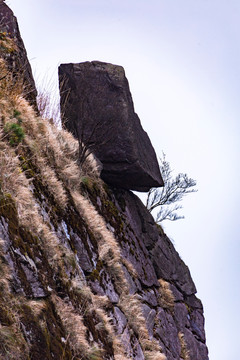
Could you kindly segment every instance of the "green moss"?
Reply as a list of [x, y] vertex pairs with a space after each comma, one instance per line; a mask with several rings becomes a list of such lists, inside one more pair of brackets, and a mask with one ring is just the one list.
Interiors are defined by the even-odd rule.
[[23, 156], [21, 155], [20, 154], [19, 159], [21, 163], [21, 166], [22, 170], [25, 174], [27, 178], [32, 178], [36, 175], [34, 170], [33, 169], [30, 161]]
[[13, 117], [15, 118], [19, 118], [21, 114], [21, 112], [15, 109], [13, 111]]
[[96, 267], [91, 273], [92, 274], [88, 275], [88, 279], [92, 281], [98, 280], [99, 282], [100, 280], [100, 271], [103, 269], [104, 265], [103, 267], [103, 262], [100, 260], [98, 260]]
[[76, 270], [77, 266], [76, 258], [75, 257], [74, 253], [68, 253], [68, 254], [64, 256], [64, 261], [67, 266], [70, 265], [72, 267], [73, 271]]
[[125, 211], [126, 206], [126, 202], [123, 196], [122, 196], [118, 198], [118, 203], [122, 211]]
[[162, 226], [161, 225], [156, 223], [156, 226], [160, 235], [160, 236], [164, 236], [165, 234], [165, 233]]
[[8, 228], [10, 236], [14, 236], [18, 230], [19, 226], [18, 220], [16, 207], [14, 202], [10, 193], [4, 193], [0, 191], [0, 204], [1, 202], [0, 211], [0, 215], [2, 215], [8, 222]]
[[131, 246], [130, 249], [131, 250], [129, 250], [132, 256], [135, 256], [135, 253], [133, 249], [132, 248]]
[[0, 329], [0, 358], [6, 360], [28, 360], [30, 359], [28, 353], [27, 349], [27, 345], [24, 339], [21, 334], [17, 332], [14, 326], [2, 326]]
[[189, 315], [191, 315], [192, 311], [193, 311], [191, 307], [186, 303], [184, 303], [187, 309]]
[[31, 307], [27, 304], [23, 304], [21, 308], [21, 320], [23, 324], [27, 334], [30, 334], [28, 341], [30, 344], [30, 355], [31, 359], [38, 360], [46, 359], [46, 360], [54, 358], [64, 360], [69, 360], [73, 358], [73, 355], [70, 350], [68, 344], [63, 344], [61, 339], [63, 338], [67, 339], [67, 336], [64, 331], [60, 320], [56, 313], [53, 305], [50, 301], [46, 301], [45, 305], [38, 315], [35, 315]]
[[87, 192], [90, 195], [91, 199], [96, 199], [97, 196], [100, 195], [100, 190], [98, 182], [92, 178], [88, 176], [83, 176], [81, 179], [82, 190]]
[[6, 307], [5, 303], [4, 305], [0, 305], [0, 322], [2, 326], [9, 326], [13, 324], [14, 322], [12, 315], [10, 312], [10, 310]]
[[96, 347], [93, 347], [88, 354], [87, 358], [89, 359], [87, 360], [103, 360], [103, 356], [104, 354], [103, 350]]
[[24, 130], [23, 129], [19, 123], [6, 123], [6, 124], [4, 127], [4, 131], [6, 134], [9, 141], [9, 143], [11, 146], [15, 146], [22, 142], [25, 136]]
[[117, 217], [119, 213], [115, 205], [112, 201], [108, 200], [105, 200], [104, 203], [105, 206], [109, 214], [110, 214], [115, 217]]
[[85, 176], [84, 176], [83, 177], [82, 176], [80, 180], [81, 182], [81, 183], [87, 187], [89, 186], [89, 177]]

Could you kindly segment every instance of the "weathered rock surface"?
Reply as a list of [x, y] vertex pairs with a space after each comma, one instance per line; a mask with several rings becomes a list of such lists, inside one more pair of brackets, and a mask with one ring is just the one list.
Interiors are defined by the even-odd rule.
[[35, 83], [33, 77], [31, 68], [23, 41], [21, 37], [18, 25], [17, 20], [12, 11], [3, 1], [0, 1], [0, 57], [4, 58], [7, 62], [7, 64], [15, 79], [15, 82], [23, 80], [24, 87], [23, 92], [24, 97], [28, 99], [33, 106], [37, 109], [36, 100], [37, 93]]
[[[150, 339], [155, 339], [161, 346], [168, 360], [180, 360], [183, 344], [179, 339], [179, 334], [183, 334], [185, 345], [190, 355], [189, 360], [208, 360], [208, 353], [205, 340], [203, 310], [201, 302], [195, 296], [196, 290], [188, 269], [182, 261], [167, 236], [156, 227], [151, 216], [138, 198], [129, 191], [108, 189], [104, 195], [96, 185], [82, 187], [100, 216], [103, 216], [109, 228], [113, 229], [114, 236], [120, 246], [122, 258], [132, 265], [137, 273], [133, 274], [122, 264], [129, 288], [129, 293], [139, 299], [145, 319]], [[54, 327], [55, 342], [60, 344], [58, 350], [51, 349], [52, 358], [47, 343], [46, 334], [51, 333], [52, 326], [44, 317], [44, 325], [42, 329], [38, 328], [38, 318], [31, 318], [33, 310], [23, 307], [24, 328], [26, 338], [30, 347], [30, 358], [41, 359], [43, 347], [44, 359], [53, 359], [63, 351], [62, 338], [66, 340], [67, 336], [54, 311], [51, 293], [55, 292], [60, 297], [75, 304], [75, 311], [79, 310], [77, 305], [81, 303], [82, 315], [95, 343], [106, 352], [102, 359], [111, 359], [111, 351], [109, 342], [104, 342], [97, 329], [102, 329], [92, 314], [85, 310], [86, 304], [83, 303], [81, 291], [78, 296], [62, 278], [61, 271], [54, 272], [46, 257], [45, 251], [41, 244], [39, 237], [23, 228], [18, 222], [16, 208], [9, 197], [8, 203], [0, 208], [0, 236], [5, 244], [5, 258], [11, 269], [12, 289], [13, 293], [21, 295], [24, 299], [44, 301], [45, 317], [50, 317]], [[33, 180], [32, 189], [46, 222], [57, 237], [59, 244], [69, 257], [69, 249], [72, 249], [73, 260], [65, 258], [65, 271], [70, 279], [74, 279], [79, 270], [82, 275], [82, 283], [88, 285], [95, 296], [107, 296], [109, 303], [105, 311], [112, 320], [116, 333], [120, 338], [128, 359], [145, 359], [141, 344], [133, 329], [127, 314], [121, 306], [119, 290], [111, 270], [111, 265], [100, 260], [96, 234], [92, 233], [86, 221], [77, 215], [77, 211], [71, 200], [63, 211], [49, 194], [47, 187], [42, 184], [40, 179], [37, 175]], [[159, 283], [158, 278], [162, 278], [169, 286], [171, 296]], [[65, 359], [70, 359], [71, 352], [67, 343]]]
[[123, 67], [97, 61], [74, 64], [62, 64], [59, 68], [59, 75], [61, 99], [61, 109], [66, 128], [82, 141], [92, 150], [103, 165], [101, 176], [104, 181], [116, 187], [141, 191], [147, 191], [152, 187], [162, 186], [163, 184], [155, 152], [147, 134], [142, 128], [139, 118], [135, 112], [129, 87]]
[[[161, 228], [156, 226], [152, 217], [139, 199], [128, 190], [108, 186], [100, 178], [93, 159], [88, 158], [82, 167], [78, 166], [78, 142], [66, 131], [56, 129], [51, 123], [40, 118], [22, 98], [21, 93], [12, 95], [4, 81], [0, 83], [0, 129], [0, 249], [0, 358], [6, 360], [52, 360], [56, 359], [137, 360], [151, 359], [166, 360], [208, 360], [208, 352], [205, 339], [203, 309], [201, 302], [195, 295], [196, 289], [188, 269]], [[14, 116], [16, 112], [21, 114], [21, 126], [26, 138], [17, 143], [10, 143], [10, 134], [5, 131], [7, 123], [20, 124]], [[9, 69], [16, 70], [14, 61]], [[7, 31], [13, 30], [8, 23]]]

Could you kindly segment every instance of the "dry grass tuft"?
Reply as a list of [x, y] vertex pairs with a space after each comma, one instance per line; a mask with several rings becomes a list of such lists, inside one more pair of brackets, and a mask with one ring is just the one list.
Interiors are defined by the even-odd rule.
[[175, 299], [170, 287], [170, 284], [166, 281], [162, 279], [160, 279], [158, 280], [160, 285], [159, 290], [159, 302], [160, 306], [164, 308], [169, 309], [172, 314], [174, 311], [175, 303]]
[[[161, 360], [165, 359], [160, 347], [156, 342], [150, 340], [142, 310], [141, 303], [135, 295], [129, 295], [129, 288], [122, 265], [126, 267], [132, 276], [137, 277], [137, 273], [130, 263], [122, 258], [119, 245], [112, 232], [108, 230], [105, 220], [96, 210], [92, 203], [81, 194], [81, 178], [86, 174], [100, 183], [98, 164], [93, 156], [89, 155], [81, 168], [78, 162], [78, 142], [67, 131], [58, 129], [50, 122], [38, 116], [21, 95], [23, 83], [16, 84], [8, 73], [4, 61], [0, 62], [0, 69], [4, 77], [0, 82], [0, 110], [2, 116], [0, 120], [0, 182], [2, 191], [8, 194], [15, 205], [20, 225], [27, 227], [29, 231], [37, 236], [48, 258], [49, 263], [57, 274], [61, 272], [62, 281], [68, 283], [71, 289], [81, 295], [82, 303], [79, 311], [53, 294], [52, 298], [66, 331], [67, 339], [75, 357], [90, 359], [101, 359], [101, 350], [90, 345], [87, 338], [87, 330], [83, 322], [83, 318], [87, 312], [94, 312], [99, 320], [97, 326], [103, 326], [114, 349], [114, 358], [120, 360], [127, 359], [122, 345], [115, 332], [111, 318], [106, 314], [110, 304], [108, 298], [95, 295], [86, 285], [80, 274], [76, 274], [74, 279], [70, 281], [64, 271], [64, 255], [68, 256], [67, 251], [60, 243], [54, 231], [51, 231], [45, 222], [40, 212], [33, 194], [33, 183], [22, 169], [18, 154], [24, 155], [37, 171], [31, 175], [37, 177], [53, 197], [56, 203], [64, 210], [68, 204], [70, 194], [77, 210], [86, 222], [93, 233], [98, 243], [99, 258], [107, 269], [113, 280], [114, 286], [120, 297], [119, 306], [127, 317], [129, 326], [136, 334], [144, 352], [146, 358], [154, 360]], [[8, 121], [19, 122], [24, 132], [24, 139], [19, 143], [11, 147], [4, 131], [4, 127]], [[33, 301], [29, 304], [34, 307], [38, 315], [44, 308], [44, 302], [37, 304]], [[43, 104], [43, 108], [48, 106]], [[13, 108], [16, 116], [14, 117]]]
[[123, 291], [128, 292], [128, 286], [121, 263], [121, 254], [119, 246], [117, 242], [112, 233], [108, 230], [104, 219], [99, 214], [91, 203], [78, 192], [71, 191], [71, 194], [74, 201], [75, 205], [78, 210], [80, 214], [85, 220], [95, 235], [98, 241], [98, 247], [99, 259], [103, 261], [106, 265], [114, 279], [116, 289], [120, 295]]
[[32, 313], [37, 317], [45, 310], [47, 306], [45, 301], [43, 300], [29, 300], [27, 303], [27, 305], [31, 307]]
[[80, 356], [81, 357], [87, 358], [91, 348], [87, 340], [87, 329], [84, 324], [82, 316], [76, 312], [76, 311], [70, 304], [66, 304], [63, 300], [55, 295], [51, 296], [58, 314], [62, 322], [66, 332], [66, 338], [73, 352], [76, 357]]
[[5, 253], [4, 252], [5, 242], [0, 238], [0, 302], [0, 311], [4, 310], [3, 318], [7, 317], [9, 325], [0, 323], [0, 359], [9, 360], [25, 360], [29, 353], [29, 348], [22, 334], [21, 329], [21, 325], [18, 310], [21, 299], [16, 298], [15, 299], [11, 293], [10, 282], [11, 278], [9, 266], [5, 263], [4, 258]]
[[37, 98], [37, 102], [39, 113], [42, 118], [52, 122], [56, 127], [60, 128], [61, 126], [60, 104], [59, 103], [58, 89], [54, 82], [52, 77], [45, 77], [45, 78], [41, 83], [40, 85], [38, 81], [37, 82], [37, 91], [38, 93]]
[[150, 352], [146, 351], [144, 355], [145, 355], [145, 359], [148, 360], [167, 360], [166, 356], [162, 353], [158, 352]]
[[179, 332], [178, 334], [178, 338], [180, 343], [181, 349], [181, 354], [180, 352], [181, 359], [186, 360], [190, 360], [189, 350], [187, 349], [187, 345], [185, 341], [183, 332]]

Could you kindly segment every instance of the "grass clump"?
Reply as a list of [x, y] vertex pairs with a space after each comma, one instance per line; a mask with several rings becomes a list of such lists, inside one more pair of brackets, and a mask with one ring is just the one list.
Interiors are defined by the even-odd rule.
[[15, 43], [14, 39], [11, 38], [8, 33], [4, 31], [0, 31], [0, 49], [8, 54], [10, 54], [16, 51], [17, 49], [16, 43]]
[[184, 333], [183, 332], [179, 332], [178, 334], [178, 338], [180, 343], [181, 350], [180, 357], [181, 355], [181, 359], [186, 360], [190, 360], [190, 354], [188, 349], [187, 346], [184, 336]]
[[162, 308], [167, 309], [173, 314], [174, 313], [175, 303], [175, 299], [173, 294], [169, 283], [163, 279], [159, 279], [158, 281], [160, 286], [159, 289], [159, 303]]
[[22, 127], [19, 123], [7, 123], [4, 127], [4, 131], [6, 134], [9, 140], [9, 143], [11, 146], [15, 146], [22, 142], [23, 138], [24, 140], [25, 135], [24, 131]]

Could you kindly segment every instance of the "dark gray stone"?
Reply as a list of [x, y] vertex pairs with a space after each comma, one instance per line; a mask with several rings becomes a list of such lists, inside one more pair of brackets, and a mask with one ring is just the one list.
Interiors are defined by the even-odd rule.
[[135, 112], [129, 87], [123, 67], [102, 62], [94, 61], [75, 64], [62, 64], [59, 68], [59, 74], [61, 101], [61, 110], [66, 128], [82, 141], [92, 150], [103, 165], [101, 176], [104, 181], [116, 187], [141, 191], [147, 191], [152, 187], [164, 186], [155, 152], [147, 134], [142, 128], [139, 118]]
[[115, 290], [114, 285], [110, 276], [108, 272], [106, 271], [101, 271], [100, 274], [100, 278], [101, 278], [100, 282], [105, 294], [113, 304], [118, 303], [119, 299], [119, 296]]
[[129, 358], [137, 360], [144, 360], [145, 358], [141, 347], [137, 338], [133, 335], [131, 329], [130, 331], [128, 327], [126, 327], [121, 337], [121, 342], [123, 345], [126, 351], [126, 354]]
[[156, 311], [145, 304], [143, 304], [142, 307], [143, 314], [146, 320], [146, 323], [148, 331], [151, 340], [153, 338], [154, 332], [155, 319], [156, 315]]
[[190, 327], [190, 321], [189, 323], [190, 317], [190, 316], [188, 313], [188, 311], [186, 305], [183, 303], [175, 303], [174, 315], [174, 319], [179, 330], [183, 329], [186, 327]]
[[[130, 191], [118, 190], [113, 190], [116, 198], [124, 197], [125, 203], [125, 208], [124, 212], [126, 217], [126, 222], [132, 230], [129, 234], [130, 238], [128, 242], [122, 244], [123, 253], [134, 266], [137, 271], [138, 271], [141, 281], [145, 280], [150, 287], [152, 283], [158, 284], [156, 280], [162, 278], [173, 284], [179, 290], [184, 294], [189, 297], [190, 301], [198, 304], [198, 300], [192, 295], [196, 293], [196, 288], [191, 277], [189, 270], [178, 254], [169, 238], [165, 235], [160, 234], [152, 216], [139, 198]], [[131, 252], [127, 251], [130, 243], [134, 250], [134, 255], [131, 255]], [[125, 230], [125, 236], [129, 236], [128, 235]]]
[[208, 352], [207, 348], [205, 344], [197, 340], [190, 330], [186, 328], [183, 332], [184, 334], [184, 339], [186, 343], [187, 347], [187, 348], [189, 351], [189, 355], [190, 359], [204, 360], [208, 360]]
[[154, 307], [158, 305], [158, 300], [157, 296], [154, 291], [153, 289], [148, 290], [145, 289], [140, 293], [139, 297], [143, 303], [144, 302], [145, 302]]
[[127, 322], [126, 318], [122, 311], [116, 306], [114, 306], [114, 311], [113, 320], [115, 327], [117, 331], [117, 334], [122, 334], [126, 326]]
[[138, 279], [133, 279], [133, 278], [129, 273], [125, 266], [123, 266], [123, 270], [125, 275], [125, 277], [127, 281], [129, 289], [129, 293], [131, 294], [135, 294], [137, 291], [138, 290], [142, 289], [141, 285]]
[[156, 318], [155, 331], [155, 336], [157, 336], [162, 344], [165, 353], [167, 348], [171, 354], [173, 358], [179, 359], [180, 351], [180, 345], [178, 339], [178, 331], [176, 325], [172, 316], [161, 308], [160, 307]]
[[173, 284], [170, 284], [170, 288], [173, 294], [174, 298], [176, 302], [181, 301], [183, 301], [184, 298], [181, 292], [178, 290], [177, 289]]
[[82, 270], [91, 273], [94, 269], [93, 263], [89, 257], [88, 252], [86, 248], [78, 235], [72, 231], [70, 231], [71, 239], [71, 240], [73, 243], [77, 252], [78, 260], [79, 265], [81, 266]]
[[18, 25], [17, 20], [12, 11], [5, 3], [0, 1], [0, 32], [6, 33], [9, 38], [13, 39], [17, 48], [10, 51], [6, 51], [5, 47], [0, 47], [0, 57], [2, 57], [6, 60], [9, 70], [12, 72], [15, 79], [23, 79], [24, 86], [23, 93], [24, 97], [37, 109], [36, 98], [37, 92], [30, 64], [27, 57], [27, 53], [22, 39], [20, 33]]
[[191, 328], [192, 331], [195, 335], [201, 342], [205, 342], [206, 340], [204, 328], [204, 318], [201, 310], [195, 310], [191, 312], [190, 320]]

